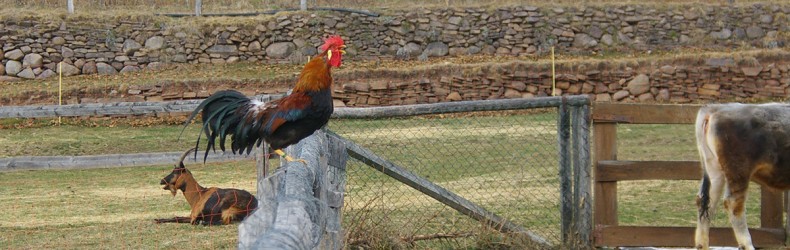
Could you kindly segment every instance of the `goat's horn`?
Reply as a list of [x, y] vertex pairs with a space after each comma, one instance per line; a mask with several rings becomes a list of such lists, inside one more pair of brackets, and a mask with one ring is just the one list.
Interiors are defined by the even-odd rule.
[[179, 163], [183, 163], [183, 161], [187, 156], [188, 155], [192, 152], [196, 150], [196, 148], [191, 148], [185, 152], [184, 153], [180, 158]]

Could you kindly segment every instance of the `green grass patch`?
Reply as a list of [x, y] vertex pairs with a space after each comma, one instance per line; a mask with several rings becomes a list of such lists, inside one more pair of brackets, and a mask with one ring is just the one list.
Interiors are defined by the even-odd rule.
[[[200, 129], [199, 125], [194, 124], [189, 126], [179, 140], [179, 135], [182, 130], [182, 126], [155, 125], [148, 127], [136, 127], [128, 125], [119, 125], [111, 127], [90, 127], [74, 125], [51, 126], [16, 129], [2, 129], [4, 136], [0, 138], [0, 144], [16, 146], [0, 148], [0, 157], [28, 156], [77, 155], [116, 154], [182, 151], [194, 146]], [[205, 137], [201, 145], [205, 146]]]
[[[362, 120], [341, 119], [330, 121], [329, 129], [414, 172], [555, 243], [559, 242], [559, 189], [555, 124], [556, 114], [549, 111], [524, 114], [455, 116]], [[21, 171], [0, 173], [0, 208], [8, 213], [8, 218], [0, 223], [4, 234], [0, 236], [0, 244], [13, 248], [49, 247], [54, 248], [166, 248], [186, 246], [190, 248], [232, 248], [236, 246], [237, 226], [209, 227], [182, 225], [156, 225], [152, 220], [157, 218], [188, 215], [189, 208], [181, 194], [175, 197], [158, 185], [159, 179], [168, 174], [172, 166], [155, 166], [111, 169]], [[487, 249], [494, 247], [524, 248], [530, 244], [522, 238], [498, 234], [463, 215], [353, 159], [349, 163], [343, 219], [348, 244], [378, 248], [398, 247], [419, 248]], [[57, 155], [176, 151], [192, 146], [199, 129], [196, 125], [189, 126], [181, 143], [174, 143], [182, 127], [163, 125], [140, 127], [118, 125], [113, 127], [49, 126], [42, 125], [21, 129], [4, 129], [4, 145], [15, 145], [15, 149], [4, 149], [2, 155], [25, 155], [35, 151], [41, 155]], [[618, 183], [619, 219], [621, 225], [694, 226], [697, 181], [632, 181]], [[619, 125], [618, 130], [618, 158], [624, 160], [697, 160], [692, 125]], [[255, 192], [255, 171], [253, 162], [248, 160], [231, 163], [188, 166], [204, 186], [236, 187]], [[759, 188], [752, 188], [747, 206], [749, 225], [759, 225]], [[436, 233], [469, 234], [463, 237], [412, 241], [407, 239]], [[715, 226], [729, 226], [724, 214], [719, 212], [714, 220]]]

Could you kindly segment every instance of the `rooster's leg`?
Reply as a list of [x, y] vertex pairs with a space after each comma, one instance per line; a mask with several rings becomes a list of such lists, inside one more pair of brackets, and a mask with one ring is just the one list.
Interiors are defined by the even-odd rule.
[[274, 153], [278, 154], [279, 156], [289, 162], [296, 161], [300, 162], [306, 165], [307, 165], [307, 162], [303, 159], [294, 159], [288, 155], [280, 149], [276, 149], [275, 151], [274, 149]]

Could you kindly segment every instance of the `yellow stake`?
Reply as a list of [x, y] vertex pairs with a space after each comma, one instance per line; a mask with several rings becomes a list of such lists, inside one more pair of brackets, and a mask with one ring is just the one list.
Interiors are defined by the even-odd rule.
[[556, 83], [555, 78], [556, 80], [555, 73], [555, 59], [554, 48], [552, 45], [551, 50], [551, 56], [552, 74], [552, 96], [556, 96]]
[[[62, 63], [61, 61], [58, 65], [59, 77], [59, 101], [58, 106], [62, 105]], [[61, 125], [61, 118], [62, 117], [58, 116], [58, 125]]]

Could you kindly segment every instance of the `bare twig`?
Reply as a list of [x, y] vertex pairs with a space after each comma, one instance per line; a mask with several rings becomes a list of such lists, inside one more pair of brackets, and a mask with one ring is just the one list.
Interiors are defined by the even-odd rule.
[[417, 241], [426, 240], [441, 239], [452, 238], [456, 238], [469, 237], [477, 235], [476, 233], [472, 232], [458, 232], [454, 233], [437, 233], [433, 234], [415, 235], [410, 236], [406, 237], [400, 237], [400, 240], [410, 243]]

